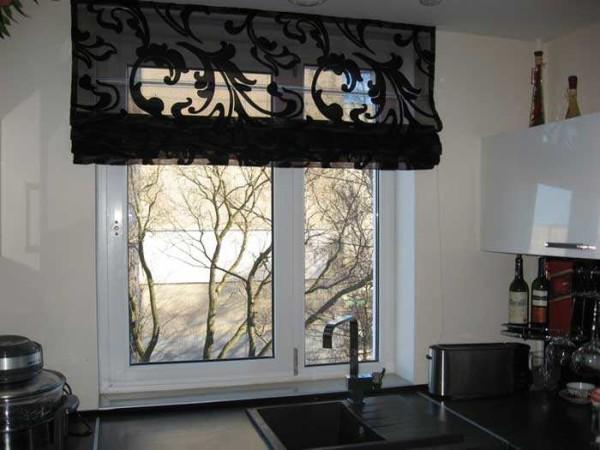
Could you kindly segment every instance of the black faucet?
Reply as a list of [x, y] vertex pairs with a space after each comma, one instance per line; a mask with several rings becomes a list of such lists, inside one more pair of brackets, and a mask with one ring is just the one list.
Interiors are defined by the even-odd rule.
[[386, 370], [384, 368], [381, 373], [365, 374], [359, 375], [358, 345], [359, 347], [358, 330], [358, 321], [353, 315], [347, 315], [327, 323], [323, 333], [323, 348], [332, 348], [332, 344], [333, 332], [335, 328], [344, 323], [349, 322], [350, 332], [350, 371], [347, 377], [347, 382], [349, 398], [355, 405], [362, 405], [365, 394], [381, 388], [382, 380]]

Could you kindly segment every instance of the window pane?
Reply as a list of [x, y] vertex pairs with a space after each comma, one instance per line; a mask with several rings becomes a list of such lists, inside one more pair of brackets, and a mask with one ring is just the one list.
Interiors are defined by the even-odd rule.
[[376, 304], [374, 290], [374, 244], [375, 240], [374, 197], [374, 172], [345, 169], [306, 169], [305, 176], [305, 364], [310, 365], [347, 362], [349, 358], [349, 337], [347, 325], [342, 325], [334, 334], [333, 349], [322, 349], [322, 336], [325, 323], [341, 315], [353, 314], [359, 321], [359, 357], [362, 361], [375, 359], [377, 355], [376, 342]]
[[[344, 75], [338, 75], [331, 71], [325, 71], [319, 75], [317, 89], [322, 90], [322, 99], [327, 104], [338, 104], [342, 106], [343, 110], [343, 115], [342, 120], [347, 121], [351, 121], [350, 112], [355, 109], [365, 108], [365, 112], [359, 115], [360, 120], [364, 122], [375, 122], [374, 117], [376, 109], [369, 94], [369, 82], [374, 79], [373, 72], [365, 70], [361, 72], [362, 81], [358, 81], [352, 92], [342, 93], [340, 88], [348, 82]], [[311, 117], [316, 120], [326, 120], [317, 107], [312, 94], [310, 85], [305, 85], [304, 90], [305, 115]], [[313, 80], [317, 69], [314, 67], [305, 67], [305, 80]]]
[[273, 350], [271, 170], [266, 168], [253, 168], [201, 166], [130, 166], [128, 176], [129, 227], [128, 232], [130, 330], [130, 360], [132, 364], [163, 362], [272, 357]]
[[[187, 99], [192, 100], [191, 104], [182, 110], [182, 115], [208, 116], [217, 114], [214, 109], [217, 104], [222, 104], [227, 115], [230, 111], [232, 117], [237, 117], [237, 112], [230, 96], [229, 87], [222, 74], [218, 72], [214, 72], [214, 98], [209, 102], [203, 95], [202, 91], [207, 89], [203, 82], [198, 83], [197, 78], [201, 79], [205, 72], [201, 70], [192, 70], [182, 74], [178, 82], [173, 85], [168, 85], [163, 81], [169, 77], [169, 70], [162, 68], [139, 68], [136, 74], [136, 81], [142, 83], [141, 92], [145, 98], [158, 97], [164, 102], [163, 114], [169, 115], [174, 104], [183, 102]], [[268, 117], [268, 113], [271, 109], [271, 97], [266, 90], [271, 81], [271, 74], [244, 72], [243, 76], [254, 82], [251, 91], [245, 92], [247, 99], [240, 95], [237, 99], [244, 111], [252, 117]], [[145, 113], [129, 98], [128, 109], [130, 113]]]

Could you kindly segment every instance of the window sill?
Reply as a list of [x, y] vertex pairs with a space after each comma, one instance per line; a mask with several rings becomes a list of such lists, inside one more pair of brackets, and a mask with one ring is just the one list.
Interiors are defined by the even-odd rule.
[[[100, 394], [100, 410], [110, 410], [131, 408], [202, 404], [280, 398], [298, 397], [315, 395], [345, 393], [346, 389], [345, 379], [341, 378], [331, 379], [259, 384], [244, 386], [187, 390], [179, 390], [160, 392], [151, 392], [124, 394]], [[388, 389], [411, 386], [412, 383], [394, 374], [386, 374], [384, 381], [384, 390]]]

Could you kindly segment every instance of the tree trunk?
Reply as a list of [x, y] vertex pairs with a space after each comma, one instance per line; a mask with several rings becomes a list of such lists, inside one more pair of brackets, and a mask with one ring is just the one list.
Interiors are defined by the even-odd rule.
[[208, 288], [208, 308], [206, 322], [206, 329], [204, 346], [203, 351], [203, 359], [207, 360], [211, 359], [212, 349], [214, 342], [214, 330], [216, 315], [216, 302], [217, 294], [214, 286], [215, 282], [214, 264], [211, 265]]
[[218, 297], [216, 278], [217, 270], [217, 262], [220, 255], [222, 236], [220, 236], [215, 233], [217, 240], [216, 246], [211, 259], [209, 272], [208, 295], [208, 308], [206, 322], [206, 329], [204, 346], [203, 351], [203, 360], [210, 360], [212, 356], [212, 348], [214, 344], [214, 331], [216, 316], [216, 309]]
[[248, 340], [248, 357], [251, 358], [255, 357], [256, 353], [256, 345], [254, 337], [255, 322], [254, 299], [252, 291], [251, 281], [248, 281], [245, 286], [246, 290], [247, 300], [246, 323], [246, 332]]
[[135, 298], [131, 295], [129, 296], [130, 316], [130, 325], [129, 327], [131, 335], [131, 345], [132, 351], [136, 354], [139, 361], [143, 361], [144, 352], [144, 348], [143, 343], [141, 339], [139, 327], [139, 313]]
[[152, 333], [151, 338], [142, 356], [142, 362], [149, 362], [152, 354], [157, 344], [160, 333], [158, 308], [157, 310], [155, 288], [152, 274], [145, 258], [143, 242], [143, 235], [139, 237], [137, 248], [140, 261], [140, 264], [144, 272], [147, 281], [149, 293], [149, 298], [152, 320]]

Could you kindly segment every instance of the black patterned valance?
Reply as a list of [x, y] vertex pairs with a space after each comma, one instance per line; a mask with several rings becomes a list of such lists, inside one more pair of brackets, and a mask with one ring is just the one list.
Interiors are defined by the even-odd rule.
[[73, 75], [71, 116], [72, 146], [75, 163], [154, 163], [158, 162], [293, 166], [318, 165], [325, 167], [344, 165], [390, 169], [428, 169], [438, 164], [442, 148], [437, 133], [442, 127], [433, 102], [435, 32], [434, 28], [372, 21], [153, 2], [72, 0]]

